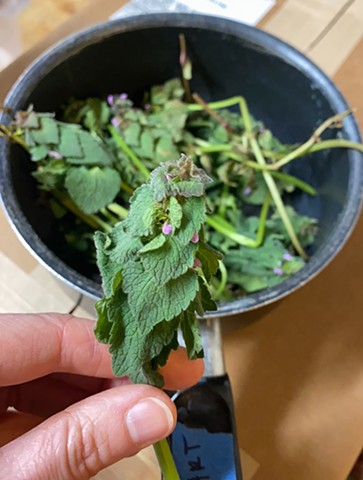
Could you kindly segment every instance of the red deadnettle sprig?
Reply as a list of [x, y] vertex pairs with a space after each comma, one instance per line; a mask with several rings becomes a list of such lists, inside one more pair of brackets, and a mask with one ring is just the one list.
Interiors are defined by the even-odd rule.
[[[99, 341], [110, 345], [113, 370], [116, 376], [128, 376], [134, 383], [145, 383], [162, 387], [164, 382], [157, 368], [166, 363], [171, 350], [178, 348], [178, 329], [180, 328], [185, 342], [189, 358], [193, 359], [204, 356], [197, 316], [203, 316], [205, 311], [216, 310], [216, 305], [211, 298], [208, 283], [218, 268], [221, 255], [204, 241], [203, 226], [206, 220], [207, 207], [204, 186], [211, 181], [202, 169], [197, 168], [188, 157], [182, 155], [181, 160], [164, 163], [153, 171], [148, 182], [137, 189], [131, 199], [129, 212], [125, 220], [117, 224], [110, 233], [95, 232], [98, 264], [102, 277], [105, 296], [97, 304], [98, 320], [95, 333]], [[179, 478], [166, 440], [154, 445], [165, 480], [175, 480]]]

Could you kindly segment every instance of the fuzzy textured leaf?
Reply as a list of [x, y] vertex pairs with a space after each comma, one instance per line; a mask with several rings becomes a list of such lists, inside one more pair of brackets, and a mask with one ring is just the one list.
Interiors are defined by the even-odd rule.
[[194, 234], [198, 232], [206, 220], [206, 206], [204, 197], [191, 197], [186, 199], [181, 205], [183, 213], [181, 224], [180, 228], [177, 233], [176, 236], [180, 241], [183, 246], [190, 242]]
[[186, 245], [182, 245], [178, 239], [172, 236], [168, 236], [163, 244], [159, 248], [147, 251], [141, 255], [141, 261], [145, 270], [151, 272], [156, 284], [162, 286], [168, 282], [169, 280], [177, 278], [184, 274], [189, 268], [192, 268], [197, 248], [196, 244], [190, 243]]
[[149, 185], [145, 184], [136, 190], [130, 201], [130, 206], [129, 213], [126, 219], [123, 223], [125, 231], [129, 232], [132, 236], [147, 236], [152, 234], [157, 217], [158, 210], [158, 206], [154, 199], [153, 193]]
[[128, 262], [124, 269], [123, 278], [123, 286], [124, 290], [128, 295], [128, 300], [132, 311], [138, 321], [142, 322], [149, 317], [156, 319], [155, 323], [165, 320], [170, 320], [178, 315], [188, 307], [195, 297], [199, 289], [198, 276], [196, 272], [190, 270], [177, 279], [173, 279], [161, 286], [156, 283], [152, 271], [146, 271], [141, 262]]
[[80, 167], [74, 167], [68, 170], [65, 181], [65, 186], [70, 196], [80, 209], [87, 214], [95, 213], [106, 206], [113, 201], [119, 191], [121, 179], [119, 173], [115, 170], [107, 167], [103, 169], [97, 167], [87, 168], [82, 166]]

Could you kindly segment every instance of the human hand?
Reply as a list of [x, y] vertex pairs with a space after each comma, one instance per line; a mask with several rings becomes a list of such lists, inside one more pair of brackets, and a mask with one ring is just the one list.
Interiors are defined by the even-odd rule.
[[[92, 322], [67, 315], [54, 314], [24, 315], [0, 315], [0, 446], [0, 480], [73, 480], [88, 479], [104, 468], [125, 457], [136, 454], [139, 450], [167, 436], [173, 429], [176, 418], [175, 407], [167, 395], [159, 389], [144, 385], [133, 385], [125, 378], [115, 379], [111, 370], [111, 359], [106, 345], [99, 344], [94, 338]], [[180, 349], [172, 354], [167, 365], [161, 370], [169, 390], [183, 389], [197, 382], [203, 371], [202, 360], [189, 361], [184, 350]], [[7, 412], [8, 407], [14, 407], [18, 412]]]

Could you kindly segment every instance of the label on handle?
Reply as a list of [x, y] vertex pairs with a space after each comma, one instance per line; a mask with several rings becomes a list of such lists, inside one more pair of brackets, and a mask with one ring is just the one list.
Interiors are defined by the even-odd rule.
[[242, 476], [237, 438], [232, 395], [229, 380], [227, 375], [212, 377], [205, 377], [196, 385], [175, 395], [174, 400], [177, 410], [177, 425], [169, 439], [172, 452], [181, 480], [242, 480]]
[[235, 463], [234, 458], [234, 452], [233, 435], [230, 433], [210, 433], [205, 429], [188, 428], [182, 424], [178, 423], [173, 433], [173, 437], [172, 450], [178, 472], [180, 476], [181, 480], [237, 480]]

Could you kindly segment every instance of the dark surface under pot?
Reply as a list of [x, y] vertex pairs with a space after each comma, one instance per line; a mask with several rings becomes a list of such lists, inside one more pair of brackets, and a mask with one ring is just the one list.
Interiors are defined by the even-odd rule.
[[[302, 55], [284, 43], [258, 30], [233, 22], [206, 16], [169, 14], [165, 15], [144, 16], [113, 22], [94, 27], [66, 40], [46, 53], [23, 75], [7, 97], [6, 105], [14, 109], [25, 108], [31, 103], [39, 111], [55, 111], [70, 97], [83, 98], [125, 91], [136, 101], [149, 86], [180, 75], [178, 33], [185, 33], [191, 58], [194, 65], [192, 87], [207, 100], [216, 100], [236, 95], [244, 95], [255, 117], [262, 120], [283, 142], [292, 143], [304, 141], [324, 119], [347, 108], [346, 103], [332, 82], [316, 67]], [[319, 153], [292, 163], [289, 170], [315, 187], [320, 194], [314, 198], [300, 192], [293, 197], [293, 205], [299, 212], [316, 217], [319, 222], [319, 232], [311, 251], [312, 257], [306, 267], [279, 285], [220, 306], [218, 316], [252, 309], [278, 299], [294, 290], [318, 273], [338, 251], [346, 239], [357, 217], [362, 189], [363, 171], [359, 152], [340, 150]], [[59, 258], [61, 248], [55, 219], [37, 201], [37, 189], [30, 173], [32, 166], [20, 148], [0, 140], [0, 183], [2, 197], [7, 213], [23, 240], [42, 262], [60, 277], [80, 290], [94, 297], [101, 296], [101, 286], [92, 279], [87, 267], [68, 265]], [[345, 120], [342, 135], [354, 142], [360, 139], [355, 120], [351, 117]], [[6, 120], [4, 114], [0, 121]]]

